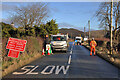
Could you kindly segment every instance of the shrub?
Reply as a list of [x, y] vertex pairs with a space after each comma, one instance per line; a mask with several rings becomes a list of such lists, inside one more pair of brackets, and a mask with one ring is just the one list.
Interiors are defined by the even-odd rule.
[[6, 68], [13, 64], [15, 63], [13, 62], [17, 62], [17, 63], [21, 60], [26, 60], [31, 57], [32, 57], [38, 53], [41, 53], [43, 45], [43, 39], [39, 37], [35, 38], [37, 37], [32, 37], [28, 36], [30, 37], [26, 36], [28, 37], [23, 37], [20, 39], [27, 40], [27, 42], [25, 52], [20, 52], [20, 55], [18, 59], [8, 57], [7, 55], [9, 50], [6, 49], [6, 45], [7, 45], [8, 38], [3, 38], [2, 41], [2, 50], [3, 64], [2, 62], [3, 66], [2, 64], [4, 70]]

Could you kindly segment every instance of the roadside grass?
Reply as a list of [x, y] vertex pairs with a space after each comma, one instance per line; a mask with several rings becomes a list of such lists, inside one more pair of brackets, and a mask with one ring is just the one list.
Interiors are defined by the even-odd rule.
[[8, 53], [8, 49], [7, 51], [6, 46], [8, 38], [3, 38], [2, 43], [2, 48], [3, 46], [2, 51], [2, 77], [13, 71], [22, 66], [29, 63], [34, 60], [42, 56], [41, 54], [43, 45], [43, 39], [39, 37], [24, 37], [21, 39], [26, 40], [27, 40], [26, 48], [24, 52], [20, 52], [19, 58], [17, 59], [8, 57], [7, 55]]

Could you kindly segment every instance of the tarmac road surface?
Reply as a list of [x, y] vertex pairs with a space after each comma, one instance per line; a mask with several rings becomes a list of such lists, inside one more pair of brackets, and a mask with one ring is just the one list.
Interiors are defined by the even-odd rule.
[[9, 74], [2, 79], [5, 79], [14, 80], [14, 78], [18, 80], [20, 78], [22, 78], [22, 80], [26, 80], [26, 78], [28, 78], [32, 80], [34, 78], [41, 79], [39, 80], [44, 80], [44, 78], [50, 78], [51, 80], [53, 79], [55, 80], [57, 77], [57, 79], [62, 78], [66, 80], [69, 79], [73, 79], [77, 78], [77, 80], [85, 79], [89, 80], [93, 79], [92, 80], [102, 79], [107, 80], [117, 80], [120, 74], [120, 70], [111, 64], [109, 63], [97, 56], [89, 56], [89, 50], [88, 50], [84, 47], [80, 45], [72, 45], [72, 42], [69, 42], [70, 45], [68, 49], [67, 53], [61, 52], [55, 52], [55, 54], [48, 56], [43, 57], [36, 60], [30, 63]]

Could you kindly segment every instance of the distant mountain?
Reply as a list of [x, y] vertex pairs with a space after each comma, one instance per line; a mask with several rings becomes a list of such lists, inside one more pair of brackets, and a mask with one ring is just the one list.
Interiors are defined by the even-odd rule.
[[76, 29], [71, 28], [67, 29], [69, 28], [62, 28], [58, 30], [60, 31], [58, 32], [65, 34], [69, 33], [68, 34], [70, 38], [72, 38], [70, 37], [75, 38], [77, 36], [81, 36], [79, 35], [84, 36], [84, 32], [80, 31]]
[[[80, 36], [84, 37], [84, 32], [80, 31], [76, 29], [71, 28], [67, 29], [69, 28], [63, 28], [59, 29], [59, 32], [65, 34], [69, 33], [68, 34], [70, 38], [72, 37], [73, 38], [77, 36], [78, 36], [82, 35]], [[97, 38], [105, 38], [105, 37], [107, 33], [107, 31], [103, 30], [95, 30], [90, 32], [91, 36], [92, 39], [92, 37]], [[88, 36], [88, 32], [86, 32], [85, 35]], [[107, 36], [108, 36], [108, 35], [107, 34]]]
[[64, 22], [62, 23], [58, 23], [58, 27], [61, 28], [73, 28], [78, 30], [83, 31], [84, 28], [82, 27], [73, 25], [69, 23]]

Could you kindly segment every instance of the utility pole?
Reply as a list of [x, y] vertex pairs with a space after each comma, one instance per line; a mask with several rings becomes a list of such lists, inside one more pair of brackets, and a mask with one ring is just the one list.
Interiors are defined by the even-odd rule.
[[89, 40], [90, 38], [90, 20], [88, 21], [89, 31]]
[[72, 32], [71, 34], [71, 40], [72, 38]]
[[84, 29], [84, 39], [86, 35], [85, 34], [85, 26]]
[[113, 49], [112, 40], [112, 35], [113, 37], [112, 32], [112, 25], [113, 13], [113, 0], [111, 0], [111, 10], [110, 14], [111, 12], [110, 17], [110, 54], [112, 54], [112, 47]]

